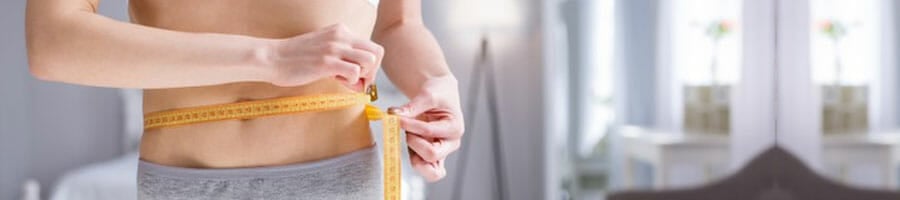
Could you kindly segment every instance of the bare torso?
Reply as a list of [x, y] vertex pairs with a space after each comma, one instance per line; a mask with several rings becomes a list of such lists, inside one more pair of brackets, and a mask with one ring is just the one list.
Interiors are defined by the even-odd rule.
[[[316, 160], [335, 156], [374, 145], [364, 113], [361, 105], [336, 111], [282, 115], [245, 120], [231, 120], [149, 130], [144, 133], [140, 147], [141, 159], [164, 165], [203, 168], [224, 168], [281, 165]], [[241, 0], [199, 0], [185, 1], [163, 0], [130, 0], [130, 11], [133, 23], [177, 31], [227, 33], [269, 38], [285, 38], [309, 32], [332, 24], [343, 23], [361, 38], [369, 38], [375, 22], [376, 8], [366, 0], [271, 0], [263, 1]], [[346, 93], [353, 92], [332, 79], [324, 79], [307, 85], [296, 87], [279, 87], [266, 83], [236, 83], [214, 86], [187, 88], [144, 90], [144, 113], [164, 110], [278, 97], [330, 93]]]

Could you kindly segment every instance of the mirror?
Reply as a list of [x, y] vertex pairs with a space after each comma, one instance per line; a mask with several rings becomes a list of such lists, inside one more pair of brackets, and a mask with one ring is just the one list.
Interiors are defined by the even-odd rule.
[[900, 16], [896, 12], [898, 4], [893, 1], [882, 0], [860, 1], [836, 0], [810, 0], [811, 20], [810, 35], [811, 65], [814, 89], [818, 91], [819, 109], [822, 139], [822, 173], [836, 181], [864, 188], [898, 190], [900, 156], [900, 131], [896, 131], [900, 123], [897, 118], [898, 108], [897, 94], [900, 88], [900, 84], [896, 81], [898, 74], [896, 57], [898, 36], [895, 26]]
[[[743, 1], [678, 0], [674, 1], [636, 0], [623, 1], [604, 0], [563, 4], [563, 14], [579, 9], [588, 9], [587, 14], [569, 18], [568, 38], [569, 52], [576, 52], [570, 63], [575, 72], [570, 72], [570, 77], [575, 77], [573, 94], [583, 94], [583, 105], [576, 100], [576, 105], [582, 105], [590, 109], [574, 111], [582, 120], [574, 125], [580, 128], [569, 135], [569, 143], [575, 146], [571, 151], [572, 170], [562, 176], [567, 178], [562, 187], [573, 199], [593, 199], [611, 191], [638, 189], [666, 189], [694, 187], [720, 179], [733, 169], [731, 148], [734, 116], [741, 114], [733, 111], [739, 104], [734, 104], [735, 88], [741, 81], [743, 62]], [[589, 85], [580, 90], [577, 85]], [[572, 29], [573, 24], [582, 25]]]

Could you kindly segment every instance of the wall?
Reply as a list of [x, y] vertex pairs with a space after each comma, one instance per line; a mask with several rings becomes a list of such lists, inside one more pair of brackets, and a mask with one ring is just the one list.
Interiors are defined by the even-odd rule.
[[[25, 1], [2, 1], [0, 5], [0, 27], [5, 27], [0, 33], [0, 78], [0, 159], [0, 199], [18, 199], [21, 182], [28, 178], [34, 178], [41, 183], [44, 196], [46, 197], [57, 178], [66, 171], [85, 164], [109, 159], [121, 154], [121, 102], [116, 90], [111, 89], [76, 86], [35, 80], [28, 72], [24, 34], [24, 21]], [[126, 1], [104, 1], [100, 12], [124, 20], [127, 16]]]
[[776, 143], [798, 157], [807, 165], [816, 170], [821, 170], [821, 113], [817, 111], [821, 106], [821, 101], [817, 98], [819, 94], [808, 88], [814, 88], [810, 75], [810, 45], [809, 36], [810, 12], [808, 0], [794, 0], [790, 1], [777, 1], [778, 11], [777, 40], [778, 44], [776, 48], [777, 82], [778, 89], [776, 93], [778, 100], [775, 106], [777, 110], [776, 133]]
[[895, 25], [896, 9], [894, 1], [876, 1], [875, 7], [879, 16], [872, 18], [882, 24], [874, 29], [880, 31], [880, 33], [873, 33], [879, 38], [874, 41], [881, 44], [874, 44], [878, 48], [879, 55], [874, 56], [877, 60], [872, 63], [877, 63], [878, 67], [872, 67], [867, 70], [873, 75], [870, 79], [868, 103], [869, 107], [868, 112], [868, 125], [870, 133], [874, 133], [892, 131], [898, 128], [897, 120], [897, 96], [896, 89], [899, 82], [897, 80], [897, 51], [896, 40], [897, 34]]
[[775, 47], [774, 42], [775, 38], [774, 9], [775, 0], [758, 0], [756, 1], [744, 1], [742, 11], [743, 48], [742, 53], [742, 64], [740, 82], [736, 86], [731, 99], [733, 111], [731, 121], [732, 127], [730, 155], [730, 170], [740, 169], [744, 164], [766, 149], [775, 144], [775, 122], [774, 81], [776, 52], [772, 51]]
[[3, 30], [15, 30], [0, 32], [0, 53], [0, 199], [12, 199], [17, 198], [18, 186], [27, 176], [22, 173], [27, 167], [28, 153], [22, 149], [27, 149], [30, 141], [29, 110], [29, 94], [28, 85], [31, 80], [27, 75], [28, 71], [26, 67], [24, 35], [24, 16], [25, 1], [2, 1], [0, 5], [0, 27], [7, 27]]

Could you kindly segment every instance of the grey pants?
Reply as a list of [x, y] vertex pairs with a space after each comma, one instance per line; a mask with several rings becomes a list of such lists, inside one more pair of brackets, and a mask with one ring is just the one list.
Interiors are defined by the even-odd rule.
[[159, 165], [141, 160], [138, 167], [138, 199], [149, 200], [214, 199], [218, 200], [241, 199], [382, 199], [381, 168], [381, 163], [375, 146], [332, 158], [318, 161], [282, 166], [251, 168], [217, 169], [203, 169], [183, 168]]

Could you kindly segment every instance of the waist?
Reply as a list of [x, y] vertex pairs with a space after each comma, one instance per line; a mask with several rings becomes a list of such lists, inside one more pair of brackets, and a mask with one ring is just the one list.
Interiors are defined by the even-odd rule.
[[[245, 119], [233, 119], [157, 128], [145, 130], [141, 144], [141, 158], [148, 161], [170, 166], [200, 168], [225, 168], [271, 166], [311, 161], [343, 154], [369, 146], [374, 142], [370, 133], [369, 124], [364, 112], [365, 105], [358, 104], [337, 109], [324, 111], [290, 113]], [[159, 97], [159, 91], [145, 92], [145, 113], [155, 112], [166, 108], [147, 109], [148, 105], [180, 105], [176, 109], [195, 107], [199, 104], [214, 105], [223, 102], [203, 101], [211, 99], [245, 98], [249, 100], [272, 99], [264, 93], [269, 90], [276, 98], [284, 94], [285, 89], [291, 90], [290, 95], [299, 96], [326, 93], [350, 93], [338, 85], [325, 82], [294, 88], [269, 88], [275, 86], [261, 86], [250, 84], [241, 84], [229, 86], [219, 86], [210, 90], [219, 91], [221, 95], [198, 88], [181, 89], [190, 91], [197, 90], [189, 101], [182, 100], [183, 96], [176, 96], [174, 102], [155, 103], [146, 101]], [[255, 92], [235, 94], [235, 88], [244, 89]]]
[[144, 114], [166, 110], [178, 109], [212, 105], [223, 104], [287, 97], [305, 96], [325, 94], [357, 93], [340, 84], [338, 81], [330, 79], [323, 79], [306, 85], [291, 87], [281, 87], [266, 83], [258, 82], [243, 82], [209, 86], [179, 88], [157, 89], [150, 89], [144, 90], [143, 107]]

